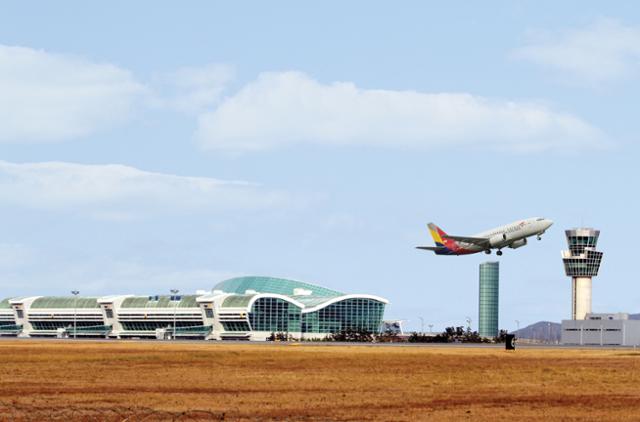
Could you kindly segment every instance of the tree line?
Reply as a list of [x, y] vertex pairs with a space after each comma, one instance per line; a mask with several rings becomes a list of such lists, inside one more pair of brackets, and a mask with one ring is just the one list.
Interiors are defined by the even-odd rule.
[[[462, 326], [452, 327], [446, 328], [443, 332], [435, 334], [436, 335], [414, 332], [407, 336], [401, 336], [397, 333], [390, 330], [382, 333], [374, 333], [366, 330], [354, 329], [347, 329], [334, 333], [322, 338], [317, 338], [305, 339], [305, 341], [336, 342], [374, 342], [383, 343], [398, 342], [421, 343], [504, 343], [508, 332], [507, 330], [500, 330], [498, 336], [490, 338], [480, 336], [478, 332]], [[280, 333], [274, 332], [266, 339], [269, 341], [297, 341], [300, 339], [295, 338], [288, 333]]]

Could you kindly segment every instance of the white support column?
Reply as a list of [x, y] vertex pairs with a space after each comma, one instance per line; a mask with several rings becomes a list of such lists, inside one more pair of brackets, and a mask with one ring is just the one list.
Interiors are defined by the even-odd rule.
[[572, 306], [573, 313], [572, 318], [575, 320], [585, 320], [586, 314], [591, 313], [592, 293], [592, 277], [573, 277], [572, 282], [573, 303]]
[[571, 286], [572, 286], [571, 295], [571, 319], [574, 320], [576, 319], [576, 281], [575, 277], [572, 277]]

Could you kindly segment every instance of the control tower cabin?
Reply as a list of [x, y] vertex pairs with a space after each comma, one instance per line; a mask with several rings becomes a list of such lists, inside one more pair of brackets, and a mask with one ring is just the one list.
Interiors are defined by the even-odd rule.
[[565, 231], [569, 249], [561, 252], [566, 275], [572, 278], [572, 320], [584, 320], [587, 314], [591, 313], [592, 295], [592, 277], [597, 276], [600, 266], [603, 254], [602, 252], [596, 251], [596, 247], [600, 231], [592, 228], [577, 228]]

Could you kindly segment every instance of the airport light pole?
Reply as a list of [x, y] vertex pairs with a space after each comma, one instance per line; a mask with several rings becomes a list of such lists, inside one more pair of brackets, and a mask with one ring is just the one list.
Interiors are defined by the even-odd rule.
[[519, 322], [519, 320], [515, 320], [516, 326], [517, 326], [517, 330], [515, 331], [519, 331], [520, 320]]
[[420, 333], [423, 334], [424, 334], [424, 321], [423, 317], [419, 317], [421, 316], [417, 317], [420, 319], [421, 323], [421, 329]]
[[72, 290], [71, 292], [74, 296], [74, 311], [73, 326], [74, 330], [73, 337], [75, 340], [77, 337], [77, 296], [80, 292], [77, 290]]
[[176, 315], [178, 302], [177, 299], [177, 295], [179, 291], [178, 289], [171, 289], [170, 291], [174, 297], [173, 298], [175, 302], [174, 306], [173, 323], [173, 328], [172, 339], [175, 340], [176, 338]]
[[432, 329], [434, 325], [432, 324], [427, 325], [429, 326], [430, 331], [429, 331], [431, 335], [433, 333]]

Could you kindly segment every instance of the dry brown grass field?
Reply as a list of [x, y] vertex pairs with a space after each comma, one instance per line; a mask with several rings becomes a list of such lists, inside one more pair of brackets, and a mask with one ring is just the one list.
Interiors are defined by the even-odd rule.
[[521, 349], [514, 352], [482, 348], [370, 347], [355, 346], [259, 345], [196, 343], [28, 341], [0, 341], [0, 420], [154, 421], [159, 420], [295, 421], [366, 420], [399, 421], [429, 420], [440, 421], [479, 420], [549, 420], [640, 421], [640, 378], [638, 374], [640, 354], [630, 350]]

